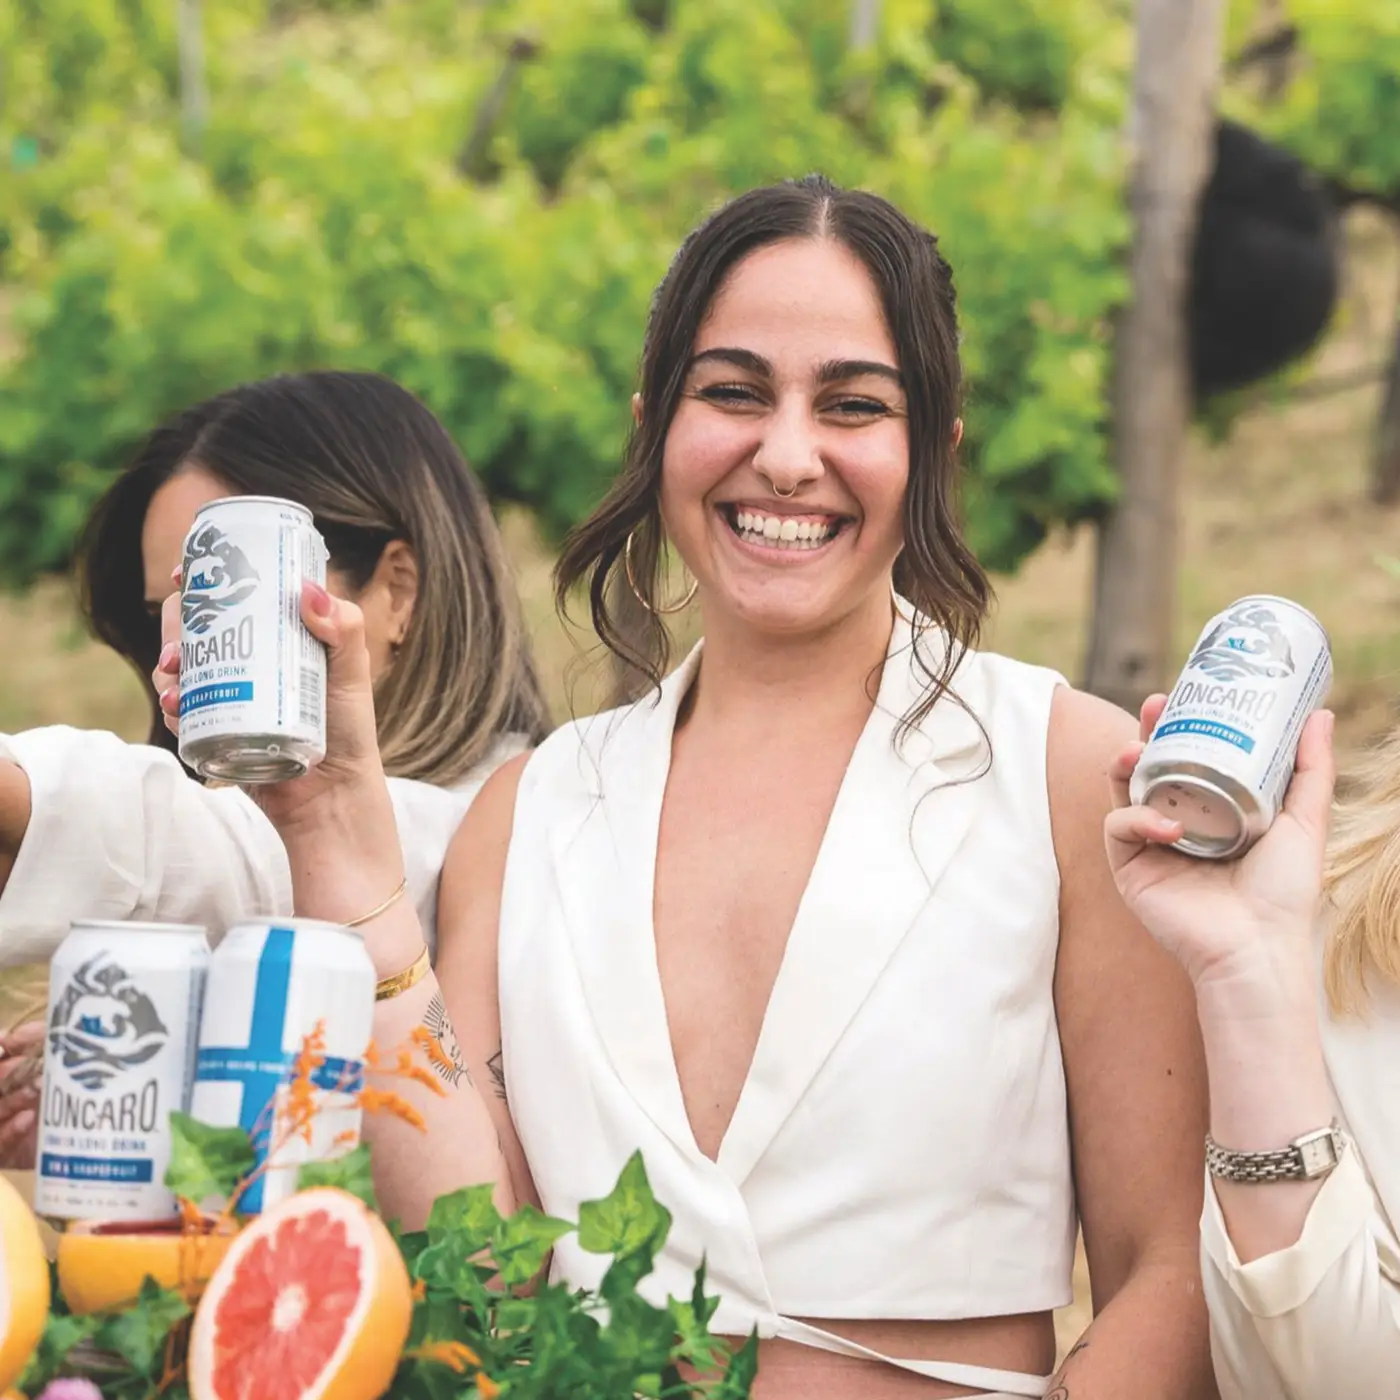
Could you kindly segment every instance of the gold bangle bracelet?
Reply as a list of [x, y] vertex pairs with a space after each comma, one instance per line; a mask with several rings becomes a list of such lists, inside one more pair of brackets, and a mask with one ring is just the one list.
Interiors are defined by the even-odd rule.
[[347, 928], [357, 928], [386, 912], [390, 908], [406, 893], [406, 875], [398, 886], [388, 898], [367, 913], [345, 923], [341, 926]]
[[375, 991], [375, 1002], [387, 1000], [416, 985], [428, 973], [430, 966], [430, 954], [426, 945], [416, 960], [406, 969], [378, 982]]

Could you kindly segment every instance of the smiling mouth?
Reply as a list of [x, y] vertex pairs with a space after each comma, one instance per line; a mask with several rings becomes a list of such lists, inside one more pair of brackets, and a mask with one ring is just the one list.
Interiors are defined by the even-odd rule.
[[770, 515], [727, 504], [719, 510], [731, 530], [739, 539], [752, 546], [782, 551], [816, 551], [828, 546], [851, 522], [849, 518], [821, 513], [798, 515]]

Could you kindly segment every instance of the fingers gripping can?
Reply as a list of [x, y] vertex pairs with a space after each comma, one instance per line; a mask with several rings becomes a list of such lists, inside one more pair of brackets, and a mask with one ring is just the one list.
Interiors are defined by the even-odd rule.
[[[362, 1119], [358, 1101], [371, 1034], [375, 987], [374, 968], [359, 935], [340, 926], [301, 919], [235, 925], [220, 943], [212, 959], [190, 1111], [195, 1118], [211, 1126], [244, 1128], [253, 1138], [257, 1167], [238, 1209], [255, 1214], [292, 1194], [300, 1164], [341, 1154], [357, 1143]], [[304, 1043], [319, 1028], [324, 1038], [310, 1072], [313, 1114], [307, 1135], [290, 1132], [295, 1106], [291, 1089]]]
[[1192, 856], [1221, 859], [1243, 854], [1275, 820], [1293, 772], [1298, 743], [1306, 720], [1325, 698], [1333, 675], [1327, 634], [1311, 612], [1284, 598], [1255, 594], [1239, 600], [1210, 621], [1201, 634], [1141, 756], [1130, 783], [1130, 798], [1184, 824], [1185, 833], [1175, 846]]
[[34, 1210], [52, 1220], [150, 1221], [174, 1217], [178, 1204], [163, 1183], [170, 1152], [169, 1113], [187, 1108], [192, 1083], [200, 1015], [210, 957], [204, 929], [190, 926], [92, 921], [74, 924], [51, 962]]
[[295, 503], [274, 498], [234, 497], [213, 501], [201, 509], [184, 544], [181, 593], [180, 758], [202, 776], [243, 783], [269, 782], [300, 776], [325, 756], [326, 652], [300, 619], [302, 579], [325, 583], [327, 551], [308, 511]]

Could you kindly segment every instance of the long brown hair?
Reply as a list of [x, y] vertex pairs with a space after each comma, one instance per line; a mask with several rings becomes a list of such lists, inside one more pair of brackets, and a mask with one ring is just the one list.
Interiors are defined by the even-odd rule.
[[[905, 720], [917, 724], [936, 703], [968, 647], [975, 645], [992, 594], [988, 579], [964, 540], [957, 508], [958, 468], [953, 437], [961, 399], [956, 300], [951, 271], [934, 238], [877, 195], [842, 189], [819, 175], [749, 191], [727, 204], [686, 237], [654, 297], [639, 368], [642, 413], [628, 440], [621, 473], [601, 505], [566, 539], [555, 569], [556, 604], [564, 614], [573, 589], [586, 582], [592, 623], [599, 638], [623, 666], [655, 687], [670, 664], [670, 637], [656, 610], [663, 540], [658, 497], [665, 440], [680, 399], [697, 335], [724, 282], [738, 261], [764, 246], [790, 239], [832, 239], [858, 257], [876, 284], [907, 389], [909, 420], [909, 482], [904, 501], [904, 547], [894, 566], [894, 586], [924, 617], [947, 633], [949, 644], [936, 667], [925, 666], [930, 690]], [[619, 622], [619, 602], [629, 588], [626, 553], [630, 537], [632, 581], [648, 605], [639, 646]]]
[[[129, 661], [145, 680], [156, 663], [161, 626], [145, 605], [140, 534], [155, 491], [185, 466], [200, 465], [234, 493], [292, 498], [312, 511], [333, 565], [357, 591], [369, 583], [385, 547], [394, 539], [410, 544], [418, 561], [418, 593], [410, 627], [394, 661], [377, 681], [375, 699], [381, 753], [387, 773], [446, 786], [465, 775], [509, 732], [538, 742], [550, 728], [503, 542], [482, 488], [445, 429], [418, 399], [386, 377], [362, 373], [313, 372], [248, 383], [178, 414], [152, 433], [95, 508], [78, 551], [83, 606], [94, 633]], [[155, 704], [150, 742], [173, 747]]]

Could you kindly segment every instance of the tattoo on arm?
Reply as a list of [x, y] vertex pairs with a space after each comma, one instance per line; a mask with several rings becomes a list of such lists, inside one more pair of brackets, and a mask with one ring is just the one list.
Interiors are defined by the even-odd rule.
[[1052, 1380], [1051, 1387], [1044, 1400], [1071, 1400], [1070, 1392], [1064, 1377], [1064, 1371], [1070, 1361], [1080, 1352], [1088, 1346], [1087, 1339], [1081, 1338], [1071, 1349], [1066, 1356], [1064, 1361]]
[[507, 1095], [503, 1062], [503, 1047], [498, 1047], [494, 1053], [487, 1059], [486, 1066], [493, 1085], [495, 1094], [503, 1103], [507, 1101]]
[[456, 1034], [447, 1014], [442, 994], [438, 991], [434, 993], [425, 1013], [424, 1026], [433, 1039], [438, 1053], [431, 1056], [433, 1066], [442, 1079], [454, 1087], [458, 1086], [464, 1081], [471, 1084], [471, 1078], [464, 1064]]

